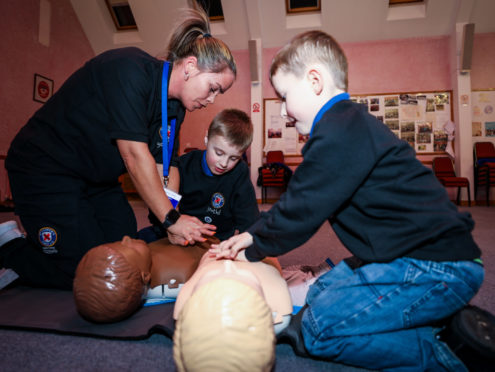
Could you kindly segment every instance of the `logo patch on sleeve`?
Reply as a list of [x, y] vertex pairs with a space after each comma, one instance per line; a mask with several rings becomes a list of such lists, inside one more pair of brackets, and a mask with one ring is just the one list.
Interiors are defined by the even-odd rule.
[[57, 241], [58, 237], [56, 230], [50, 227], [44, 227], [39, 230], [39, 231], [38, 235], [40, 244], [45, 247], [50, 247], [54, 246]]

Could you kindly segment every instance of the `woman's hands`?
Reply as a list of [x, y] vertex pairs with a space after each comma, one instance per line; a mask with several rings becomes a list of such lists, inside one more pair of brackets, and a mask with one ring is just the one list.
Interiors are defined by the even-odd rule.
[[212, 244], [209, 253], [215, 255], [217, 259], [225, 258], [230, 259], [235, 259], [247, 261], [245, 255], [242, 251], [253, 244], [253, 239], [252, 235], [246, 232], [240, 234], [232, 236], [232, 237], [218, 244]]
[[167, 229], [169, 241], [173, 244], [184, 245], [193, 244], [196, 242], [203, 242], [207, 239], [201, 236], [206, 235], [211, 236], [215, 234], [216, 226], [202, 223], [198, 218], [187, 215], [181, 215], [177, 222]]
[[[117, 140], [117, 146], [133, 183], [141, 197], [158, 219], [159, 221], [163, 221], [168, 212], [173, 207], [163, 189], [163, 184], [154, 159], [149, 151], [147, 143], [135, 141], [121, 140]], [[182, 245], [193, 244], [197, 242], [205, 241], [201, 234], [209, 235], [213, 235], [216, 227], [212, 225], [204, 224], [197, 218], [185, 215], [182, 215], [177, 222], [168, 228], [169, 238], [172, 243]], [[178, 171], [171, 166], [171, 175], [174, 179], [178, 177]], [[178, 183], [171, 186], [178, 191]]]

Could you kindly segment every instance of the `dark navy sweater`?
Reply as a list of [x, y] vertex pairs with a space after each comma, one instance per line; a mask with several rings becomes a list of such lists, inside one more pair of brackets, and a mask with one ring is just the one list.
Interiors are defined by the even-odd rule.
[[356, 256], [367, 262], [387, 262], [402, 256], [435, 261], [468, 260], [480, 257], [481, 252], [471, 236], [474, 223], [469, 213], [460, 213], [432, 172], [418, 161], [413, 148], [404, 141], [399, 139], [381, 122], [357, 105], [346, 99], [333, 105], [314, 126], [312, 135], [303, 149], [303, 161], [294, 173], [287, 190], [278, 202], [248, 230], [253, 236], [254, 244], [246, 250], [246, 257], [253, 262], [267, 256], [278, 256], [304, 244], [327, 219], [346, 248]]
[[196, 217], [205, 223], [214, 224], [217, 228], [215, 236], [222, 240], [226, 239], [233, 235], [236, 230], [243, 232], [255, 222], [259, 214], [254, 188], [251, 181], [247, 164], [242, 160], [228, 173], [221, 175], [207, 175], [202, 168], [207, 166], [204, 162], [203, 155], [204, 151], [196, 150], [183, 155], [179, 158], [180, 188], [179, 192], [182, 196], [179, 206], [179, 212]]

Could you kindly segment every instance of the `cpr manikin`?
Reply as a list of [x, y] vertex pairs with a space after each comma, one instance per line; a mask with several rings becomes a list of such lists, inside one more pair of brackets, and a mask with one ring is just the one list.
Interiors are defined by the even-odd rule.
[[292, 306], [287, 285], [281, 276], [278, 268], [264, 262], [254, 262], [219, 260], [204, 254], [196, 271], [181, 289], [174, 308], [174, 317], [176, 324], [174, 335], [174, 359], [179, 371], [189, 371], [219, 370], [254, 371], [270, 371], [274, 362], [275, 335], [288, 325], [291, 316]]
[[161, 239], [148, 244], [152, 258], [151, 277], [150, 288], [147, 293], [146, 299], [167, 298], [176, 298], [182, 286], [193, 274], [196, 270], [201, 258], [207, 251], [212, 243], [219, 242], [218, 238], [212, 237], [206, 237], [206, 241], [187, 246], [186, 247], [172, 244], [166, 239]]
[[73, 290], [76, 307], [79, 313], [85, 318], [91, 321], [100, 323], [115, 322], [124, 319], [133, 314], [140, 305], [147, 292], [151, 276], [151, 259], [150, 250], [144, 242], [139, 240], [134, 240], [126, 236], [119, 242], [104, 244], [91, 249], [84, 255], [77, 268], [73, 285]]
[[[208, 238], [206, 242], [184, 247], [172, 244], [166, 238], [146, 245], [144, 241], [125, 237], [120, 241], [101, 245], [88, 251], [79, 264], [76, 273], [73, 287], [76, 306], [80, 314], [88, 320], [102, 323], [119, 321], [133, 314], [141, 305], [146, 298], [176, 297], [184, 283], [190, 278], [196, 283], [210, 269], [220, 275], [225, 264], [204, 255], [216, 238]], [[260, 281], [263, 294], [273, 314], [273, 321], [276, 334], [288, 324], [292, 310], [290, 298], [286, 283], [280, 275], [280, 266], [274, 258], [271, 265], [262, 262], [252, 263], [236, 261], [234, 267], [243, 269], [243, 277], [250, 277], [249, 271], [252, 271], [252, 281]], [[189, 284], [184, 286], [187, 293], [178, 300], [178, 306], [181, 308], [194, 289]], [[201, 259], [201, 267], [197, 267]]]
[[230, 278], [238, 280], [255, 288], [259, 288], [259, 292], [264, 299], [271, 310], [273, 315], [273, 322], [276, 335], [289, 323], [293, 308], [287, 284], [281, 275], [281, 270], [277, 260], [271, 258], [267, 258], [263, 261], [259, 262], [235, 261], [227, 260], [218, 260], [208, 255], [203, 255], [197, 269], [189, 280], [185, 283], [180, 292], [174, 308], [174, 319], [178, 320], [181, 310], [185, 303], [195, 292], [203, 284], [210, 281], [214, 278]]
[[172, 244], [165, 238], [147, 245], [144, 241], [130, 238], [126, 236], [121, 241], [105, 244], [95, 247], [88, 251], [78, 265], [73, 285], [74, 296], [77, 309], [82, 316], [90, 321], [102, 323], [119, 321], [133, 314], [140, 306], [146, 298], [176, 297], [181, 286], [195, 271], [202, 255], [207, 251], [212, 241], [219, 241], [214, 238], [210, 238], [205, 242], [185, 247]]

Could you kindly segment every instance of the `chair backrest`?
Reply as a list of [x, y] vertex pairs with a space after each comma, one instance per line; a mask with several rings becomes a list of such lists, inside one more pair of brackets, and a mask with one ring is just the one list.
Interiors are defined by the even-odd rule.
[[495, 158], [495, 145], [491, 142], [476, 142], [475, 145], [475, 155], [477, 159], [486, 158]]
[[186, 147], [183, 152], [185, 154], [192, 151], [197, 150], [199, 150], [199, 148], [193, 147]]
[[436, 176], [440, 178], [443, 177], [454, 177], [456, 176], [454, 167], [452, 161], [449, 157], [435, 157], [432, 164], [433, 170]]
[[282, 151], [278, 150], [276, 151], [268, 151], [267, 155], [266, 156], [266, 163], [284, 163], [284, 155]]

